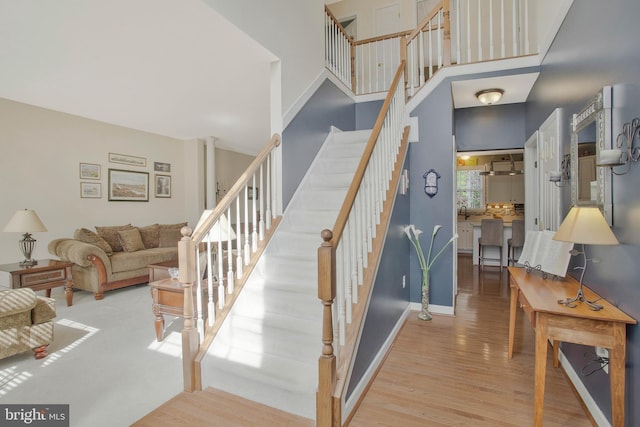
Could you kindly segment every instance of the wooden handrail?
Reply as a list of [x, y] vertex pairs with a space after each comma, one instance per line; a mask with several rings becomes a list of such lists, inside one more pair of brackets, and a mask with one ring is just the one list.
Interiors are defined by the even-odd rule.
[[412, 32], [410, 31], [403, 31], [399, 32], [386, 35], [369, 38], [353, 42], [355, 43], [353, 44], [357, 46], [365, 44], [372, 43], [389, 39], [397, 38], [408, 35]]
[[407, 39], [408, 42], [417, 36], [428, 23], [438, 14], [441, 9], [445, 9], [445, 2], [446, 4], [446, 10], [450, 10], [448, 6], [450, 0], [443, 0], [433, 8], [418, 25], [414, 30], [409, 32]]
[[218, 205], [214, 208], [211, 214], [201, 223], [199, 228], [193, 231], [191, 237], [194, 242], [200, 243], [209, 232], [215, 223], [223, 213], [225, 213], [231, 204], [244, 188], [251, 177], [259, 170], [260, 166], [272, 150], [276, 147], [280, 145], [281, 139], [278, 134], [274, 134], [269, 142], [263, 149], [231, 188], [225, 195]]
[[375, 124], [351, 184], [346, 195], [345, 199], [332, 230], [333, 234], [331, 241], [334, 246], [340, 241], [345, 226], [367, 167], [383, 125], [387, 111], [388, 111], [397, 86], [404, 72], [405, 65], [403, 60], [398, 68]]
[[333, 14], [328, 8], [325, 4], [325, 11], [327, 15], [331, 18], [334, 23], [338, 28], [345, 38], [349, 40], [352, 44], [353, 42], [353, 37], [349, 36], [344, 28]]

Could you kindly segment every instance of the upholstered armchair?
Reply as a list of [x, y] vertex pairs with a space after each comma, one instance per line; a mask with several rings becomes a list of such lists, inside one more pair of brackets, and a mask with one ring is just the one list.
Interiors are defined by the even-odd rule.
[[56, 316], [54, 299], [37, 296], [31, 288], [20, 288], [0, 291], [0, 359], [25, 351], [33, 350], [36, 359], [41, 359], [47, 356], [47, 347], [52, 342], [54, 329], [53, 320]]

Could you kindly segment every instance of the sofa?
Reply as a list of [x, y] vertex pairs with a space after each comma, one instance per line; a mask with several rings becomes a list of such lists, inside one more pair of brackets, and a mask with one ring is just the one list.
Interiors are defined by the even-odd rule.
[[76, 229], [73, 238], [64, 238], [51, 241], [48, 246], [49, 252], [62, 260], [73, 262], [72, 272], [73, 288], [94, 292], [95, 300], [102, 300], [106, 291], [149, 282], [148, 265], [168, 261], [177, 260], [178, 256], [177, 244], [181, 237], [181, 229], [186, 226], [187, 222], [174, 224], [154, 224], [142, 227], [136, 227], [130, 224], [119, 226], [96, 226], [94, 231], [84, 228]]
[[0, 291], [0, 359], [29, 350], [33, 350], [36, 359], [41, 359], [47, 356], [47, 347], [53, 341], [54, 331], [53, 319], [56, 317], [55, 302], [52, 298], [37, 296], [31, 288], [21, 288]]

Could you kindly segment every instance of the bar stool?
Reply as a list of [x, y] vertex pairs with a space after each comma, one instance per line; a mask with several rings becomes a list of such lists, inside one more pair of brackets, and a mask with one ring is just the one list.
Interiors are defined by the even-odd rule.
[[516, 248], [522, 248], [524, 245], [525, 236], [524, 227], [524, 220], [512, 220], [512, 237], [507, 240], [508, 248], [508, 264], [513, 263], [514, 266], [516, 263], [515, 252], [516, 254]]
[[[484, 260], [499, 260], [500, 262], [499, 266], [502, 268], [502, 260], [503, 258], [502, 253], [504, 224], [502, 219], [483, 219], [481, 222], [481, 235], [478, 241], [479, 246], [478, 255], [478, 264], [481, 268]], [[484, 257], [484, 248], [488, 246], [499, 248], [500, 258], [490, 258]]]

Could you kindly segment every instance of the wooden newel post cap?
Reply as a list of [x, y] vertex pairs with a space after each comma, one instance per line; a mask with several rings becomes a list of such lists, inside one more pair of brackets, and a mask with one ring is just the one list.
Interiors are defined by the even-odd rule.
[[332, 240], [333, 236], [333, 235], [332, 231], [328, 229], [324, 229], [321, 233], [321, 236], [323, 240], [323, 246], [329, 246], [329, 242]]

